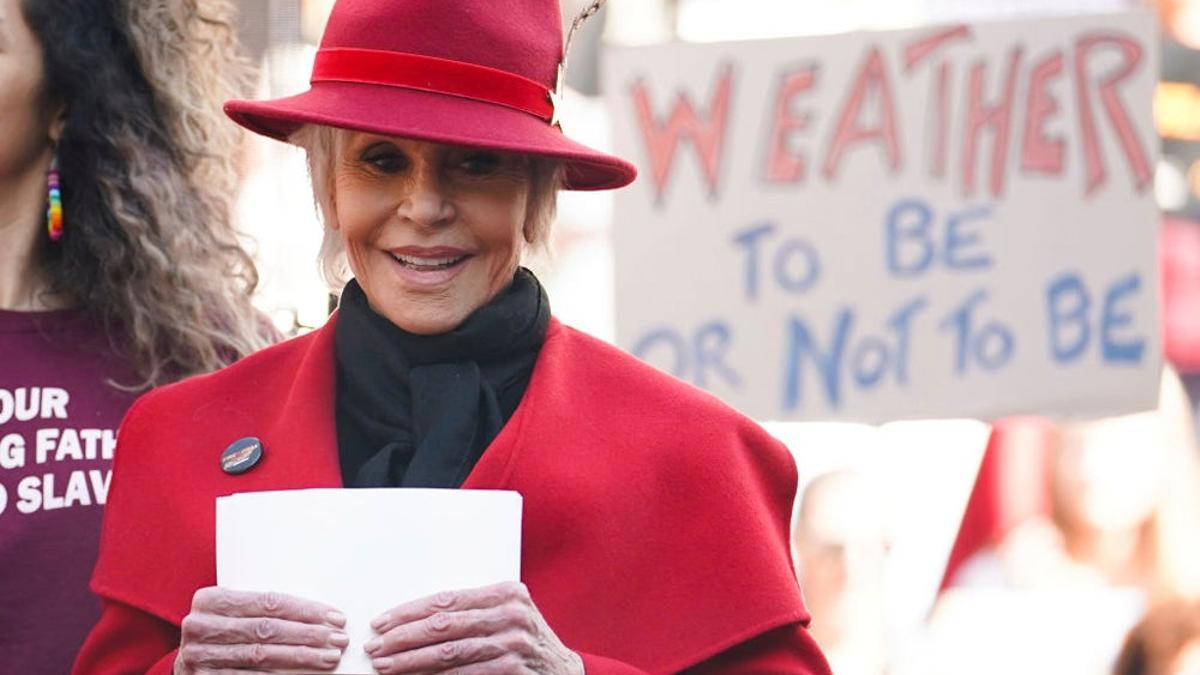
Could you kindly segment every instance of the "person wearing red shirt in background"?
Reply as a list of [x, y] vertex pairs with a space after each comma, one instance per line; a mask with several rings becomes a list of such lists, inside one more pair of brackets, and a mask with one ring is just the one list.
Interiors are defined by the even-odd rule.
[[187, 1], [0, 0], [0, 569], [0, 670], [6, 673], [64, 674], [101, 610], [86, 586], [95, 560], [117, 426], [138, 390], [222, 366], [269, 343], [263, 323], [249, 302], [255, 271], [233, 232], [228, 201], [235, 176], [227, 162], [236, 137], [223, 126], [219, 103], [233, 92], [237, 71], [225, 1], [207, 2], [202, 11]]

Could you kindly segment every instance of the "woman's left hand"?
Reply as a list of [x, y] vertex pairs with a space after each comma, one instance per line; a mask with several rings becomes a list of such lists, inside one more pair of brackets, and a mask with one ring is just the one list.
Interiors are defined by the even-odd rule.
[[474, 675], [495, 674], [584, 675], [582, 658], [564, 646], [548, 625], [532, 601], [525, 584], [509, 582], [481, 588], [446, 592], [400, 605], [376, 618], [371, 625], [379, 635], [367, 643], [366, 648], [376, 670], [389, 675], [401, 673], [449, 672]]

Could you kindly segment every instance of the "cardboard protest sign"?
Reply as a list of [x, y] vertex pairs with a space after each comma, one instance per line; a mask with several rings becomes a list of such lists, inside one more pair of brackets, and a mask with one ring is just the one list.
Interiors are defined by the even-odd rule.
[[797, 39], [613, 49], [606, 62], [606, 84], [619, 153], [638, 163], [642, 177], [617, 195], [615, 218], [618, 344], [664, 370], [695, 383], [759, 419], [839, 419], [869, 421], [919, 417], [990, 417], [1018, 413], [1081, 415], [1116, 413], [1154, 407], [1161, 361], [1153, 172], [1159, 150], [1150, 113], [1157, 61], [1152, 15], [1134, 13], [964, 25]]

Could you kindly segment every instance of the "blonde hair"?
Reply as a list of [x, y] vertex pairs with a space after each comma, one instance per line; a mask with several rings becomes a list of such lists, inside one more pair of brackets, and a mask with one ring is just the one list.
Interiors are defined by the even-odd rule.
[[[324, 228], [322, 244], [318, 255], [321, 274], [333, 292], [339, 292], [352, 275], [347, 262], [342, 239], [334, 228], [336, 221], [335, 195], [332, 167], [341, 142], [351, 132], [330, 126], [312, 124], [306, 125], [289, 136], [287, 141], [305, 149], [315, 204]], [[548, 249], [557, 206], [557, 192], [563, 186], [564, 172], [559, 161], [533, 155], [530, 162], [530, 191], [525, 228], [526, 239], [534, 249]]]

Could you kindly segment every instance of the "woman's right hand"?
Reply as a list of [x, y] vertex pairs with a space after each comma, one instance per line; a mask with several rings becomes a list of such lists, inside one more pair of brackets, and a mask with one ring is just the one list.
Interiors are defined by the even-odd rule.
[[289, 670], [330, 671], [336, 668], [350, 639], [345, 632], [346, 617], [334, 608], [315, 602], [276, 593], [259, 593], [235, 591], [219, 587], [199, 589], [194, 595], [191, 612], [182, 620], [180, 646], [174, 666], [174, 675], [200, 675], [228, 670], [249, 671]]

